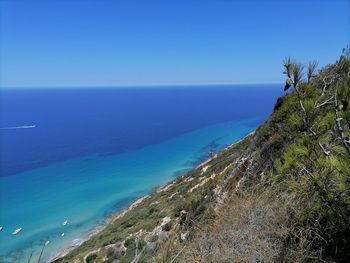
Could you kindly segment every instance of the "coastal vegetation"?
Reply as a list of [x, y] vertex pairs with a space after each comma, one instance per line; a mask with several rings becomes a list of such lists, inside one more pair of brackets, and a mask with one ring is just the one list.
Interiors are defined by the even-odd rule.
[[350, 50], [345, 48], [336, 62], [317, 71], [317, 62], [310, 62], [305, 68], [288, 57], [283, 63], [286, 79], [285, 94], [277, 100], [272, 114], [257, 130], [209, 159], [191, 171], [133, 204], [131, 208], [113, 218], [106, 228], [54, 262], [282, 262], [347, 262], [350, 258], [350, 101]]

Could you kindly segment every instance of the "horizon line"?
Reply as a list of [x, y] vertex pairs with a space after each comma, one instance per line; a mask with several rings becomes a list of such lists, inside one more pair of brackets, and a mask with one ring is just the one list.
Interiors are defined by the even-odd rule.
[[274, 85], [279, 84], [283, 84], [283, 82], [272, 81], [270, 82], [245, 82], [223, 83], [196, 83], [164, 84], [139, 84], [131, 85], [133, 84], [119, 85], [85, 85], [87, 86], [81, 85], [70, 85], [58, 86], [60, 85], [54, 86], [53, 85], [43, 86], [44, 85], [36, 86], [31, 85], [25, 86], [11, 86], [13, 85], [6, 86], [0, 85], [0, 89], [61, 89], [86, 88], [84, 89], [93, 88], [144, 88], [142, 87], [149, 88], [160, 88], [183, 87], [194, 87], [217, 86], [225, 86], [248, 85], [267, 85], [271, 84]]

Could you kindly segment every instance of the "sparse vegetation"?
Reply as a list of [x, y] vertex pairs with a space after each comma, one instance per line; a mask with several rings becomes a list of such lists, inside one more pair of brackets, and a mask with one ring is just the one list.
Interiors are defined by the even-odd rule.
[[83, 262], [84, 257], [93, 250], [101, 249], [86, 258], [86, 262], [106, 262], [117, 255], [107, 246], [122, 242], [126, 250], [116, 257], [121, 262], [337, 262], [350, 261], [349, 235], [350, 236], [350, 66], [349, 49], [345, 49], [337, 62], [322, 69], [316, 74], [317, 62], [311, 62], [306, 68], [289, 58], [284, 61], [285, 74], [287, 78], [285, 88], [286, 94], [277, 100], [273, 114], [254, 133], [216, 155], [209, 161], [164, 187], [155, 191], [137, 206], [116, 220], [105, 229], [56, 262]]

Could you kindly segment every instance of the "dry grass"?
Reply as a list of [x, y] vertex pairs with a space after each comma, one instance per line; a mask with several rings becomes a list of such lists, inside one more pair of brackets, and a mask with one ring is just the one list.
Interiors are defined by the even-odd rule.
[[216, 215], [207, 226], [196, 233], [183, 252], [181, 257], [180, 262], [302, 262], [319, 259], [315, 255], [311, 254], [309, 238], [312, 233], [311, 229], [299, 228], [293, 218], [294, 210], [292, 209], [293, 205], [287, 200], [280, 197], [271, 197], [271, 195], [261, 194], [245, 194], [239, 197], [235, 196], [228, 198], [218, 210]]

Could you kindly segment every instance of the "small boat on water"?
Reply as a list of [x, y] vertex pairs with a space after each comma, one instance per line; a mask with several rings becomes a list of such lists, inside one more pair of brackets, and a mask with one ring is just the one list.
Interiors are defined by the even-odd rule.
[[11, 233], [14, 235], [18, 235], [17, 234], [22, 231], [22, 228], [19, 228], [15, 230]]
[[0, 231], [4, 230], [3, 229], [3, 226], [0, 226]]
[[63, 226], [67, 225], [68, 223], [67, 219], [66, 221], [63, 222]]
[[50, 242], [51, 241], [47, 240], [44, 245], [47, 246]]
[[64, 237], [65, 233], [61, 233], [61, 237]]

